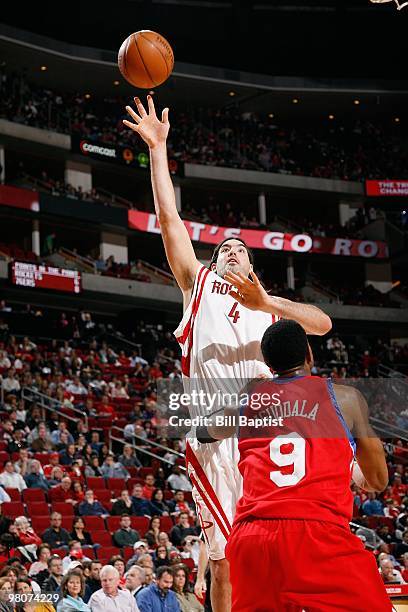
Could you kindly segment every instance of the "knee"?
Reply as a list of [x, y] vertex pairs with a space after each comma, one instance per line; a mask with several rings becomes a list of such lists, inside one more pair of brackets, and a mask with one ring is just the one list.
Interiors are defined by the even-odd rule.
[[229, 580], [229, 564], [226, 558], [218, 561], [211, 561], [211, 577], [212, 581], [219, 582], [224, 582]]

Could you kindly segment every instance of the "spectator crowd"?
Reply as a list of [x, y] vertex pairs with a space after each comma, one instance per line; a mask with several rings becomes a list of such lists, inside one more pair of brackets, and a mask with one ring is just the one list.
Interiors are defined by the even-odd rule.
[[[371, 178], [385, 179], [406, 176], [408, 161], [401, 124], [385, 126], [357, 119], [338, 123], [334, 121], [313, 126], [277, 124], [273, 116], [249, 111], [243, 112], [237, 104], [222, 109], [204, 108], [183, 109], [174, 113], [169, 141], [170, 154], [175, 159], [185, 162], [289, 174], [359, 181]], [[45, 129], [78, 135], [96, 142], [141, 149], [141, 143], [135, 134], [123, 126], [124, 109], [128, 101], [117, 98], [96, 99], [91, 95], [50, 90], [31, 83], [25, 73], [10, 73], [3, 65], [1, 79], [0, 116], [12, 121]]]
[[[66, 327], [67, 339], [45, 341], [35, 335], [16, 337], [2, 320], [0, 340], [1, 405], [0, 460], [3, 466], [0, 477], [0, 600], [5, 612], [36, 609], [15, 596], [43, 593], [60, 599], [48, 601], [46, 610], [96, 612], [116, 609], [149, 612], [165, 601], [168, 612], [203, 610], [204, 568], [199, 563], [203, 545], [191, 493], [191, 486], [183, 467], [184, 440], [167, 438], [166, 423], [157, 403], [157, 380], [180, 377], [179, 353], [170, 333], [159, 327], [142, 333], [142, 350], [119, 350], [113, 335], [108, 343], [94, 314], [80, 313], [75, 327]], [[384, 582], [402, 582], [408, 578], [408, 479], [407, 444], [401, 439], [385, 444], [391, 481], [384, 494], [365, 493], [353, 485], [354, 499], [353, 529], [376, 556]], [[316, 347], [316, 374], [338, 378], [375, 375], [379, 359], [390, 349], [384, 343], [367, 348], [363, 355], [335, 334]], [[3, 301], [0, 306], [4, 316], [13, 314], [14, 308]], [[16, 604], [7, 608], [7, 598], [12, 594]]]

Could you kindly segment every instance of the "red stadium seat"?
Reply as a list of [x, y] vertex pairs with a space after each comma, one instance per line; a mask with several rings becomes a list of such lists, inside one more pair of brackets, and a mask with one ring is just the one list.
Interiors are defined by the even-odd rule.
[[151, 467], [143, 467], [139, 468], [139, 476], [144, 479], [147, 475], [153, 474], [153, 471]]
[[63, 515], [62, 518], [61, 526], [69, 531], [72, 531], [72, 527], [74, 516], [72, 515], [67, 516]]
[[63, 549], [57, 548], [53, 549], [51, 550], [52, 555], [57, 555], [62, 559], [67, 555], [67, 551]]
[[141, 517], [131, 516], [131, 524], [132, 528], [137, 530], [141, 536], [143, 534], [148, 530], [149, 526], [149, 519], [146, 517]]
[[65, 502], [52, 502], [51, 508], [52, 512], [57, 512], [61, 513], [62, 516], [68, 517], [73, 517], [74, 515], [74, 510], [72, 504]]
[[121, 517], [119, 516], [108, 516], [106, 519], [107, 526], [108, 532], [112, 533], [118, 529], [119, 529], [120, 525], [120, 521]]
[[164, 500], [167, 501], [172, 500], [174, 497], [174, 493], [172, 491], [166, 490], [164, 492]]
[[112, 546], [112, 539], [111, 534], [107, 531], [94, 531], [96, 532], [92, 532], [92, 540], [94, 544], [99, 544], [102, 546]]
[[121, 551], [119, 550], [121, 549], [114, 546], [102, 546], [97, 550], [98, 558], [99, 559], [101, 558], [108, 559], [115, 555], [119, 555]]
[[134, 551], [133, 547], [129, 546], [127, 546], [122, 549], [122, 555], [126, 563], [133, 555], [134, 553]]
[[107, 488], [112, 491], [121, 491], [125, 489], [126, 487], [126, 482], [124, 478], [108, 478], [107, 481]]
[[169, 532], [172, 528], [174, 525], [174, 523], [171, 516], [163, 516], [161, 517], [160, 518], [160, 531]]
[[103, 518], [99, 516], [85, 516], [81, 517], [83, 518], [86, 528], [86, 530], [91, 531], [100, 531], [105, 530], [105, 523]]
[[188, 567], [190, 571], [193, 571], [195, 568], [195, 564], [193, 559], [191, 558], [183, 558], [182, 563]]
[[132, 491], [135, 484], [144, 484], [144, 480], [142, 478], [138, 477], [130, 477], [132, 478], [128, 479], [126, 485], [130, 493]]
[[50, 527], [50, 517], [48, 516], [32, 516], [31, 519], [31, 523], [34, 530], [37, 534], [41, 535], [44, 531]]
[[10, 454], [4, 450], [0, 451], [0, 464], [3, 465], [6, 461], [10, 460]]
[[[21, 495], [19, 490], [17, 489], [15, 489], [5, 488], [5, 490], [8, 494], [10, 497], [12, 502], [17, 502], [21, 501]], [[4, 512], [4, 505], [3, 507], [3, 514]]]
[[192, 503], [193, 501], [192, 493], [191, 491], [188, 491], [184, 492], [184, 498], [186, 502]]
[[46, 502], [46, 497], [45, 493], [43, 489], [35, 488], [27, 488], [29, 489], [25, 489], [22, 493], [22, 497], [24, 502]]
[[47, 453], [34, 453], [34, 459], [38, 460], [40, 462], [42, 466], [47, 465], [49, 462], [49, 454]]
[[49, 515], [49, 508], [47, 503], [42, 501], [38, 502], [26, 502], [27, 512], [30, 518], [34, 517], [35, 516], [45, 516]]
[[21, 516], [26, 514], [25, 508], [22, 502], [15, 502], [4, 502], [2, 505], [2, 514], [7, 517], [14, 518]]
[[101, 504], [107, 508], [107, 506], [110, 502], [112, 497], [112, 493], [110, 490], [104, 489], [100, 489], [93, 492], [95, 493], [95, 497]]
[[0, 451], [5, 451], [7, 447], [7, 443], [4, 441], [0, 441]]
[[106, 483], [104, 478], [100, 477], [88, 477], [87, 480], [87, 488], [96, 491], [103, 489], [106, 489]]

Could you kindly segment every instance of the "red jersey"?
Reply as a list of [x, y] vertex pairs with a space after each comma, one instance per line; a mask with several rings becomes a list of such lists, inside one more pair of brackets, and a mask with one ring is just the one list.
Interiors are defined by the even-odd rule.
[[[248, 519], [311, 519], [345, 525], [352, 519], [353, 498], [350, 486], [351, 472], [355, 450], [355, 444], [336, 401], [331, 380], [308, 376], [265, 381], [252, 390], [248, 405], [242, 409], [240, 418], [239, 447], [240, 454], [239, 469], [243, 477], [243, 495], [237, 505], [235, 523]], [[259, 408], [259, 397], [262, 392], [268, 400]], [[254, 419], [263, 419], [262, 427], [255, 425]]]

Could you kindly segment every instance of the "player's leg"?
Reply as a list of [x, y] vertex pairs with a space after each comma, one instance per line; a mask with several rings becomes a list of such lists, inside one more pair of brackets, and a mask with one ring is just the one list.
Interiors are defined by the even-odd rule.
[[213, 560], [210, 559], [211, 579], [211, 601], [213, 612], [231, 612], [231, 592], [230, 573], [228, 560], [224, 558], [225, 559]]
[[224, 443], [202, 444], [190, 439], [187, 449], [186, 455], [189, 474], [193, 487], [193, 495], [208, 551], [211, 571], [211, 604], [214, 612], [229, 612], [231, 608], [231, 588], [229, 580], [229, 569], [228, 562], [225, 557], [225, 547], [231, 530], [231, 526], [237, 500], [241, 490], [241, 482], [238, 478], [236, 467], [237, 463], [234, 458], [232, 449]]
[[279, 521], [267, 521], [258, 520], [245, 522], [234, 526], [227, 545], [226, 552], [230, 565], [230, 577], [232, 588], [232, 612], [301, 612], [301, 606], [285, 602], [281, 597], [281, 586], [283, 574], [290, 569], [284, 559], [285, 552], [278, 548], [278, 537]]
[[282, 521], [282, 533], [285, 541], [280, 544], [286, 548], [288, 571], [282, 585], [282, 591], [287, 600], [304, 607], [306, 612], [336, 612], [342, 610], [361, 612], [392, 612], [392, 606], [379, 574], [374, 557], [370, 552], [366, 551], [360, 539], [355, 536], [346, 528], [318, 521]]

